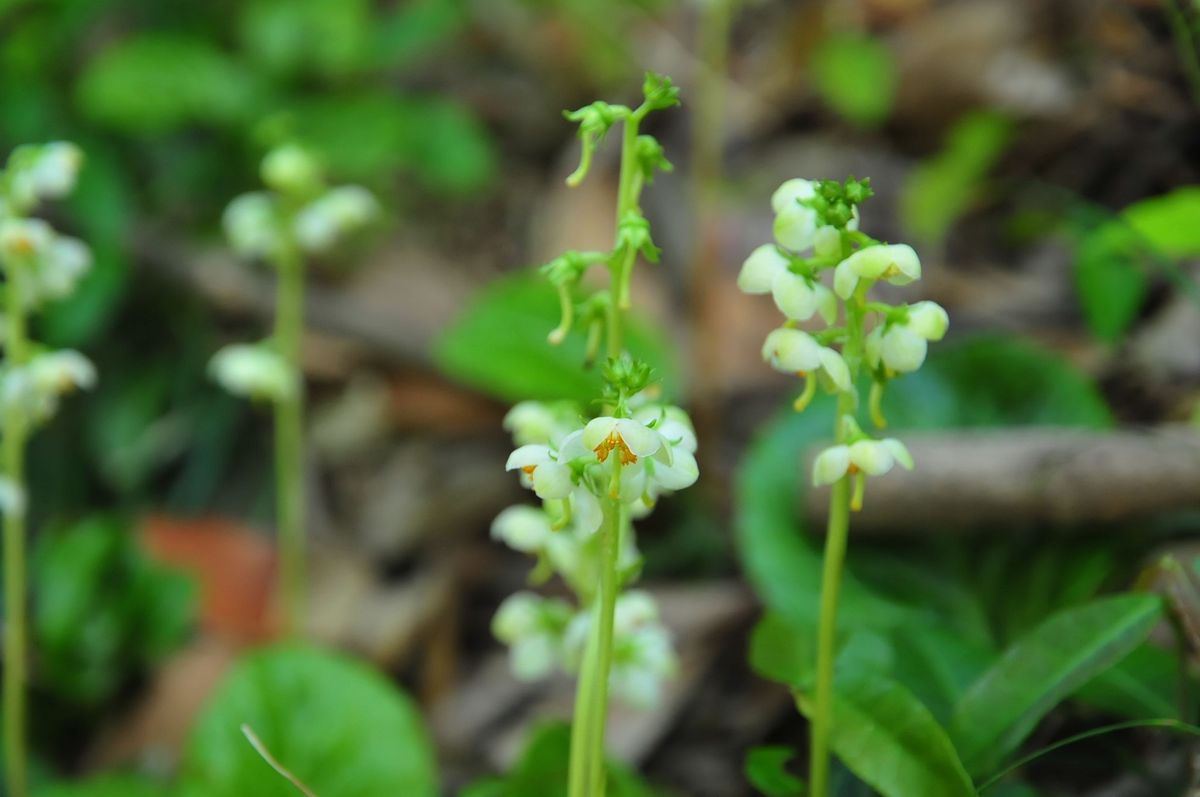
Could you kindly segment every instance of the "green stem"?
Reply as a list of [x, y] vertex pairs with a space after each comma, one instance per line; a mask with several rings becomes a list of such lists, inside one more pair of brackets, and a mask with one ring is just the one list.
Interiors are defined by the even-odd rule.
[[[588, 796], [601, 797], [605, 794], [605, 738], [609, 679], [613, 655], [613, 635], [616, 601], [619, 590], [618, 557], [622, 524], [622, 507], [619, 499], [606, 499], [604, 505], [600, 598], [597, 632], [596, 667], [592, 686], [593, 706], [591, 712], [591, 732], [588, 738], [591, 751], [589, 757]], [[619, 483], [620, 465], [614, 454], [614, 477]]]
[[[834, 664], [836, 645], [837, 606], [848, 541], [852, 481], [855, 477], [848, 473], [834, 484], [831, 494], [823, 564], [815, 675], [814, 713], [811, 720], [810, 771], [810, 797], [827, 797], [829, 789], [831, 735], [833, 720]], [[854, 414], [856, 407], [856, 381], [862, 358], [868, 280], [864, 282], [846, 304], [848, 338], [842, 351], [851, 375], [851, 390], [839, 394], [835, 422], [835, 443], [845, 443], [846, 431], [842, 416]]]
[[304, 606], [305, 561], [303, 477], [303, 383], [300, 359], [300, 347], [303, 328], [304, 282], [303, 264], [299, 252], [290, 248], [280, 256], [274, 337], [280, 352], [289, 366], [295, 379], [295, 391], [290, 397], [278, 402], [275, 409], [275, 459], [278, 541], [280, 556], [278, 591], [283, 617], [282, 631], [285, 636], [301, 635]]
[[[11, 406], [5, 416], [3, 435], [3, 471], [16, 493], [19, 505], [7, 508], [4, 514], [5, 629], [4, 638], [4, 740], [7, 792], [10, 797], [25, 797], [27, 789], [26, 714], [27, 611], [26, 562], [26, 534], [24, 510], [20, 504], [25, 502], [24, 462], [26, 439], [28, 434], [27, 421], [20, 406]], [[8, 367], [23, 367], [29, 359], [25, 312], [22, 300], [23, 265], [10, 260], [7, 268], [9, 280], [6, 291], [7, 336], [6, 341]]]

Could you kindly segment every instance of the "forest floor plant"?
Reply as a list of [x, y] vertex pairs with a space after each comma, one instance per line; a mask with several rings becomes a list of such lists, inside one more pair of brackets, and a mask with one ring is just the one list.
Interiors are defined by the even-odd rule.
[[14, 149], [0, 177], [0, 266], [3, 272], [3, 362], [0, 366], [0, 410], [3, 420], [0, 508], [4, 517], [5, 632], [4, 637], [4, 724], [5, 772], [8, 797], [27, 796], [26, 704], [28, 620], [27, 616], [25, 448], [31, 431], [55, 415], [62, 395], [75, 389], [92, 387], [97, 376], [91, 362], [74, 350], [51, 350], [30, 339], [29, 316], [45, 304], [68, 297], [91, 265], [90, 249], [79, 240], [59, 234], [43, 220], [28, 217], [42, 201], [63, 198], [73, 191], [83, 158], [79, 149], [66, 141]]
[[[748, 294], [770, 294], [788, 321], [767, 336], [761, 355], [774, 369], [801, 377], [805, 386], [794, 407], [804, 411], [820, 386], [836, 395], [834, 445], [820, 452], [814, 460], [812, 479], [815, 486], [832, 485], [825, 547], [818, 628], [810, 756], [810, 795], [828, 797], [829, 785], [837, 599], [846, 553], [850, 513], [863, 505], [866, 477], [885, 474], [897, 464], [910, 470], [914, 463], [904, 444], [893, 438], [875, 438], [859, 425], [859, 377], [870, 377], [866, 414], [878, 429], [887, 426], [879, 406], [886, 383], [895, 376], [917, 370], [925, 360], [928, 342], [942, 339], [949, 319], [942, 307], [930, 301], [893, 305], [870, 299], [869, 292], [878, 281], [901, 286], [921, 278], [921, 266], [916, 252], [906, 244], [884, 244], [859, 231], [859, 205], [872, 195], [868, 180], [816, 181], [793, 179], [782, 184], [772, 197], [775, 244], [762, 245], [747, 258], [738, 277], [739, 287]], [[797, 327], [819, 315], [826, 328], [809, 333]], [[822, 276], [832, 270], [832, 290], [822, 282]]]
[[313, 154], [298, 145], [287, 144], [268, 153], [261, 164], [261, 178], [269, 191], [252, 192], [233, 199], [222, 218], [228, 240], [238, 254], [267, 261], [277, 271], [277, 288], [273, 336], [261, 343], [228, 345], [215, 355], [210, 366], [214, 377], [231, 393], [273, 404], [275, 424], [276, 517], [280, 554], [278, 597], [284, 636], [301, 634], [305, 576], [305, 552], [303, 467], [303, 384], [300, 374], [300, 351], [304, 320], [305, 255], [329, 253], [340, 241], [378, 216], [378, 205], [372, 194], [360, 186], [327, 187], [321, 166]]
[[[643, 84], [644, 101], [636, 108], [597, 102], [565, 115], [580, 126], [582, 162], [566, 183], [577, 186], [588, 173], [597, 144], [618, 122], [623, 126], [615, 244], [610, 252], [567, 252], [542, 267], [561, 297], [561, 324], [549, 334], [550, 343], [561, 343], [577, 326], [586, 332], [588, 365], [605, 350], [603, 390], [592, 410], [568, 403], [521, 402], [504, 421], [518, 446], [506, 463], [541, 500], [543, 507], [516, 506], [499, 514], [492, 533], [517, 550], [537, 556], [530, 583], [541, 584], [558, 573], [576, 596], [578, 605], [521, 591], [500, 606], [492, 626], [497, 637], [511, 646], [511, 662], [518, 678], [538, 678], [558, 667], [578, 674], [569, 759], [568, 790], [569, 797], [601, 797], [605, 792], [604, 742], [610, 685], [615, 695], [644, 706], [656, 700], [662, 681], [677, 668], [669, 635], [658, 619], [658, 609], [649, 593], [623, 590], [641, 570], [631, 520], [647, 515], [661, 494], [689, 487], [698, 477], [695, 433], [686, 412], [658, 400], [649, 366], [629, 356], [624, 341], [625, 316], [631, 305], [630, 282], [639, 255], [654, 263], [659, 256], [640, 206], [640, 193], [657, 171], [670, 169], [657, 140], [638, 131], [648, 113], [678, 105], [678, 91], [667, 78], [650, 73]], [[585, 274], [593, 264], [606, 266], [609, 286], [578, 298]]]

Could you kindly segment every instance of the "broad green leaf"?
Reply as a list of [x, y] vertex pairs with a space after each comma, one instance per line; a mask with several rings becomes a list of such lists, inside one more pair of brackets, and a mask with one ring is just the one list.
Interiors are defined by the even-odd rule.
[[1200, 187], [1188, 186], [1163, 195], [1139, 201], [1125, 208], [1120, 215], [1125, 223], [1161, 254], [1173, 258], [1193, 257], [1200, 254], [1200, 229], [1195, 222], [1200, 216]]
[[1101, 340], [1110, 343], [1118, 340], [1136, 317], [1147, 291], [1147, 277], [1137, 255], [1139, 243], [1135, 232], [1119, 223], [1113, 223], [1091, 232], [1084, 237], [1078, 248], [1075, 271], [1076, 284], [1085, 319], [1092, 333]]
[[[1196, 696], [1188, 690], [1181, 690], [1182, 665], [1179, 657], [1147, 641], [1124, 659], [1083, 686], [1073, 697], [1090, 706], [1130, 719], [1149, 719], [1190, 716], [1196, 704]], [[1185, 706], [1179, 704], [1180, 699], [1186, 696]]]
[[995, 653], [990, 646], [956, 632], [947, 625], [932, 625], [928, 627], [901, 627], [892, 634], [890, 641], [894, 650], [892, 676], [910, 690], [926, 706], [939, 722], [944, 723], [949, 720], [955, 707], [972, 684], [995, 661]]
[[[839, 680], [835, 684], [831, 745], [838, 758], [857, 776], [885, 797], [975, 797], [975, 790], [949, 739], [927, 708], [900, 684], [884, 676], [876, 675]], [[802, 712], [811, 719], [813, 708], [811, 695], [798, 691], [797, 702]]]
[[365, 0], [257, 0], [243, 6], [238, 22], [239, 32], [243, 46], [249, 58], [269, 72], [283, 76], [310, 74], [328, 78], [343, 76], [366, 64], [367, 47], [372, 31], [371, 4]]
[[873, 39], [861, 36], [835, 34], [827, 37], [813, 53], [811, 66], [815, 86], [827, 103], [848, 120], [861, 127], [872, 127], [882, 122], [891, 109], [896, 77], [891, 55], [885, 46]]
[[1012, 123], [1007, 117], [995, 111], [980, 111], [968, 115], [957, 122], [948, 134], [942, 150], [914, 170], [904, 186], [900, 201], [900, 213], [905, 226], [921, 240], [933, 243], [940, 242], [957, 219], [961, 217], [980, 196], [988, 173], [1005, 150], [1012, 135]]
[[112, 45], [88, 64], [76, 89], [83, 112], [100, 123], [131, 134], [158, 134], [170, 132], [193, 122], [225, 124], [249, 119], [262, 98], [255, 77], [233, 59], [202, 38], [176, 34], [156, 33], [129, 38]]
[[433, 751], [417, 708], [407, 696], [370, 667], [337, 654], [298, 645], [283, 645], [259, 651], [241, 662], [226, 679], [197, 722], [185, 748], [180, 793], [188, 797], [294, 797], [296, 791], [263, 761], [239, 731], [242, 723], [249, 725], [272, 753], [285, 766], [321, 797], [433, 797], [438, 791]]
[[796, 752], [786, 747], [773, 746], [752, 748], [747, 754], [744, 766], [745, 776], [752, 786], [767, 797], [801, 797], [805, 792], [805, 782], [786, 770], [787, 763], [796, 756]]
[[[599, 396], [602, 383], [599, 367], [584, 368], [586, 344], [583, 333], [577, 329], [558, 347], [547, 342], [547, 334], [558, 325], [559, 302], [554, 288], [537, 272], [526, 272], [497, 280], [483, 290], [441, 336], [434, 351], [438, 366], [452, 377], [505, 401], [569, 399], [587, 403]], [[637, 323], [628, 324], [626, 339], [629, 350], [652, 366], [668, 398], [678, 392], [678, 367], [662, 336]]]
[[985, 775], [999, 765], [1005, 756], [1016, 749], [1043, 716], [1061, 700], [1129, 654], [1143, 640], [1162, 615], [1161, 601], [1154, 595], [1130, 594], [1101, 599], [1055, 614], [1008, 648], [999, 660], [973, 684], [957, 706], [951, 726], [953, 738], [970, 772]]
[[770, 611], [755, 625], [751, 635], [749, 660], [753, 670], [762, 677], [791, 686], [798, 686], [811, 680], [815, 658], [815, 630], [812, 626], [800, 627], [793, 624], [781, 613]]
[[167, 797], [169, 791], [166, 786], [147, 779], [132, 776], [107, 775], [88, 780], [71, 783], [58, 783], [34, 790], [33, 797]]

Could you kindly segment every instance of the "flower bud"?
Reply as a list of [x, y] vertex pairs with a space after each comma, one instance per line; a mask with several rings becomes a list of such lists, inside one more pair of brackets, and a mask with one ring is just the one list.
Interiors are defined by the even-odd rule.
[[322, 183], [322, 171], [316, 158], [309, 151], [297, 144], [288, 144], [270, 151], [264, 158], [261, 165], [261, 178], [267, 187], [279, 193], [298, 196], [309, 196], [320, 190]]
[[299, 391], [298, 378], [291, 366], [274, 350], [263, 344], [233, 344], [220, 349], [210, 361], [209, 370], [213, 378], [223, 387], [232, 394], [258, 400], [280, 402], [294, 397]]
[[774, 244], [765, 244], [755, 249], [744, 262], [737, 278], [737, 286], [743, 292], [749, 294], [764, 294], [770, 292], [777, 276], [788, 268], [789, 261]]
[[496, 517], [491, 526], [491, 537], [502, 541], [515, 550], [525, 553], [536, 553], [547, 545], [550, 536], [554, 534], [549, 520], [544, 511], [528, 505], [517, 505], [505, 509]]
[[278, 216], [274, 199], [265, 192], [254, 192], [241, 195], [230, 202], [223, 215], [222, 222], [227, 239], [236, 253], [248, 257], [270, 257], [280, 250], [281, 242]]
[[850, 450], [848, 446], [838, 445], [822, 450], [815, 459], [813, 465], [813, 485], [818, 486], [832, 484], [842, 478], [847, 473], [850, 463]]

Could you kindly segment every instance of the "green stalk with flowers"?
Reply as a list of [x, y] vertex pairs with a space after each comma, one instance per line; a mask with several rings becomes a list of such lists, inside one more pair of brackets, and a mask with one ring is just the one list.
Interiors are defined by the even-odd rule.
[[[942, 339], [948, 326], [947, 312], [932, 301], [893, 305], [870, 299], [869, 292], [880, 281], [901, 286], [920, 279], [921, 269], [917, 253], [906, 244], [884, 244], [859, 231], [859, 206], [872, 195], [868, 180], [820, 181], [793, 179], [782, 184], [772, 197], [775, 243], [761, 246], [745, 260], [737, 281], [745, 293], [770, 295], [788, 321], [767, 336], [761, 355], [774, 369], [803, 378], [804, 386], [793, 407], [803, 412], [821, 387], [837, 396], [833, 445], [819, 453], [813, 464], [813, 484], [832, 486], [823, 567], [811, 719], [810, 795], [828, 797], [829, 783], [837, 604], [848, 539], [850, 515], [863, 506], [867, 477], [884, 475], [897, 464], [910, 470], [914, 464], [905, 444], [894, 438], [878, 438], [864, 431], [858, 419], [861, 402], [858, 386], [862, 376], [871, 378], [866, 404], [867, 414], [876, 429], [887, 427], [880, 403], [887, 382], [899, 375], [917, 370], [925, 360], [928, 342]], [[818, 316], [825, 328], [810, 332], [798, 327]], [[832, 271], [832, 289], [821, 280]]]
[[238, 255], [267, 261], [278, 273], [273, 336], [260, 343], [227, 345], [212, 358], [212, 374], [231, 393], [271, 403], [274, 410], [276, 513], [279, 552], [278, 604], [282, 612], [282, 630], [285, 637], [302, 633], [305, 587], [305, 554], [303, 456], [304, 395], [300, 360], [304, 318], [305, 256], [328, 254], [351, 233], [369, 223], [378, 213], [378, 205], [372, 194], [358, 185], [328, 188], [317, 157], [299, 145], [289, 143], [268, 153], [261, 164], [261, 177], [269, 190], [243, 194], [231, 202], [222, 218], [228, 240]]
[[50, 350], [29, 338], [29, 315], [46, 304], [71, 295], [91, 265], [91, 252], [82, 241], [57, 233], [47, 222], [29, 216], [42, 201], [63, 198], [72, 192], [84, 157], [77, 147], [65, 141], [14, 149], [0, 175], [0, 269], [4, 273], [2, 322], [4, 355], [0, 368], [0, 414], [3, 420], [0, 487], [0, 510], [3, 514], [5, 604], [3, 722], [7, 794], [11, 797], [24, 797], [28, 793], [26, 736], [27, 714], [26, 708], [28, 644], [26, 557], [26, 512], [28, 504], [25, 476], [25, 449], [32, 430], [53, 418], [63, 395], [77, 388], [90, 388], [97, 378], [93, 365], [81, 353], [71, 350]]
[[[631, 521], [649, 513], [661, 494], [689, 487], [698, 477], [695, 434], [686, 412], [657, 400], [650, 368], [625, 352], [623, 335], [626, 311], [631, 307], [631, 278], [639, 256], [655, 263], [659, 253], [640, 205], [641, 191], [659, 171], [671, 168], [658, 142], [638, 130], [648, 113], [678, 105], [678, 91], [666, 77], [648, 73], [643, 86], [644, 101], [636, 107], [597, 102], [565, 115], [580, 126], [582, 153], [579, 167], [566, 181], [577, 186], [588, 174], [596, 146], [617, 125], [623, 127], [614, 247], [608, 252], [566, 252], [542, 268], [559, 293], [563, 320], [548, 336], [552, 344], [560, 343], [578, 326], [586, 335], [588, 364], [605, 352], [603, 394], [597, 397], [598, 416], [568, 402], [521, 402], [504, 420], [518, 445], [506, 463], [543, 502], [540, 508], [523, 505], [504, 510], [493, 524], [493, 535], [517, 550], [538, 557], [530, 581], [537, 586], [558, 574], [576, 596], [576, 605], [523, 590], [503, 601], [492, 624], [495, 635], [510, 646], [513, 670], [520, 679], [536, 679], [558, 668], [578, 674], [568, 775], [569, 797], [601, 797], [605, 792], [605, 731], [610, 691], [627, 702], [644, 706], [654, 703], [663, 682], [677, 668], [668, 630], [659, 622], [657, 606], [649, 593], [626, 589], [641, 568]], [[594, 265], [608, 271], [607, 286], [579, 299], [583, 276]]]

